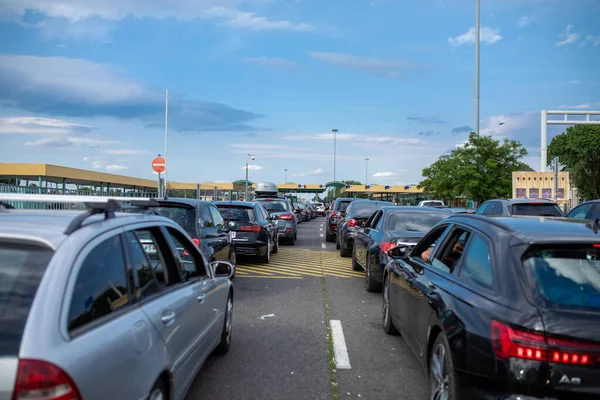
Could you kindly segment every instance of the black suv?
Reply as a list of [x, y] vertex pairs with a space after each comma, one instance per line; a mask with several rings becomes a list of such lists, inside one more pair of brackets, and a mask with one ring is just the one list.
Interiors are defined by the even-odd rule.
[[400, 332], [422, 366], [428, 373], [433, 398], [468, 399], [593, 399], [600, 394], [600, 271], [600, 227], [597, 222], [545, 217], [489, 217], [462, 214], [451, 216], [438, 224], [409, 251], [406, 245], [389, 250], [388, 255], [394, 258], [386, 267], [384, 274], [383, 327], [387, 333]]
[[495, 216], [527, 215], [534, 216], [564, 217], [564, 213], [556, 203], [550, 200], [544, 199], [493, 199], [482, 203], [474, 213], [478, 215]]
[[344, 217], [346, 208], [350, 205], [349, 204], [355, 200], [354, 198], [337, 198], [334, 203], [331, 212], [327, 215], [326, 234], [326, 242], [336, 242], [337, 228], [338, 222]]

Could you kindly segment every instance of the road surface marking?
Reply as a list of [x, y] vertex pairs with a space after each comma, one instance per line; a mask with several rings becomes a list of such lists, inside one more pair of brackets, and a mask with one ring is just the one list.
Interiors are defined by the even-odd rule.
[[321, 234], [320, 233], [320, 237], [323, 237], [325, 235]]
[[323, 231], [323, 228], [320, 228], [320, 231]]
[[351, 367], [348, 353], [345, 340], [341, 322], [340, 320], [330, 320], [331, 331], [333, 340], [333, 346], [336, 369], [351, 369]]
[[326, 249], [326, 244], [325, 243], [321, 243], [321, 247], [324, 249]]

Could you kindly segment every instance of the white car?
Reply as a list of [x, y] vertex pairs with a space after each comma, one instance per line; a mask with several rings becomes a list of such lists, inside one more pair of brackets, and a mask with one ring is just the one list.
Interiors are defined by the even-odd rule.
[[323, 203], [314, 203], [314, 204], [316, 208], [317, 214], [320, 216], [325, 216], [326, 212], [325, 207]]

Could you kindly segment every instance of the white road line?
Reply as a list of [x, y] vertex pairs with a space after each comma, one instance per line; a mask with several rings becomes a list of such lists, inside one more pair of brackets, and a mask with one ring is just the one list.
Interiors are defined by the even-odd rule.
[[320, 233], [320, 237], [323, 237], [325, 235], [321, 234]]
[[323, 228], [320, 228], [320, 231], [323, 231]]
[[321, 246], [324, 250], [326, 248], [326, 244], [325, 243], [321, 243]]
[[332, 338], [333, 338], [333, 346], [336, 368], [337, 369], [351, 369], [350, 362], [343, 331], [341, 321], [339, 320], [331, 320], [330, 322]]

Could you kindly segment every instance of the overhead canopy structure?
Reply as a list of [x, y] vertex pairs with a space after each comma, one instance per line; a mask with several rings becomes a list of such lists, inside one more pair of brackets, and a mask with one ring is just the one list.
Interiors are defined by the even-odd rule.
[[[288, 183], [283, 184], [277, 184], [277, 187], [280, 193], [322, 193], [326, 191], [326, 186], [321, 184], [304, 184]], [[255, 184], [251, 187], [254, 189], [256, 185]]]
[[328, 187], [333, 187], [337, 189], [340, 189], [346, 187], [346, 183], [341, 181], [328, 181], [325, 186]]
[[417, 185], [394, 186], [378, 185], [352, 185], [349, 189], [346, 185], [342, 188], [341, 193], [373, 193], [414, 194], [420, 194], [424, 192], [423, 188], [418, 188]]

